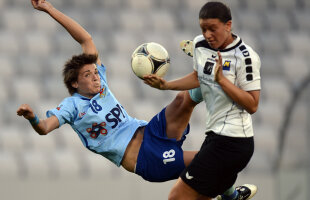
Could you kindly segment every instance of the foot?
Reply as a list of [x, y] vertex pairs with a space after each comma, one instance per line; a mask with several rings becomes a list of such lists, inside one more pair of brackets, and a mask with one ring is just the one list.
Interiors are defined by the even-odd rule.
[[190, 40], [182, 40], [180, 43], [180, 48], [181, 48], [183, 52], [185, 52], [188, 56], [193, 57], [193, 42]]
[[[241, 186], [237, 186], [236, 189], [238, 192], [238, 196], [234, 199], [237, 200], [246, 200], [250, 199], [256, 194], [257, 190], [257, 186], [250, 184], [245, 184]], [[225, 199], [221, 196], [223, 195], [218, 195], [216, 199], [219, 200], [223, 200]]]

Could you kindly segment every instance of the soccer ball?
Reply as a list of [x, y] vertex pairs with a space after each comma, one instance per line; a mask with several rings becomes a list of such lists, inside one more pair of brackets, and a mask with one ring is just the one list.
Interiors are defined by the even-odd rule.
[[142, 79], [144, 75], [155, 74], [161, 77], [165, 76], [165, 75], [169, 68], [170, 64], [170, 58], [168, 53], [166, 49], [161, 45], [157, 43], [153, 42], [148, 42], [150, 43], [145, 43], [136, 48], [136, 49], [133, 53], [131, 59], [131, 65], [132, 69], [136, 76], [137, 76]]

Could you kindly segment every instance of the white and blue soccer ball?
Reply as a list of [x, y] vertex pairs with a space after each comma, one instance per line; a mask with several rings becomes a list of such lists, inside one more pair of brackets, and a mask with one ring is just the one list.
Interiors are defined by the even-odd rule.
[[142, 79], [144, 75], [155, 74], [161, 77], [165, 76], [170, 66], [170, 58], [168, 53], [166, 49], [161, 45], [157, 43], [153, 42], [149, 42], [147, 43], [141, 44], [141, 45], [137, 47], [135, 51], [133, 52], [131, 60], [131, 65], [132, 69], [136, 76], [137, 76]]

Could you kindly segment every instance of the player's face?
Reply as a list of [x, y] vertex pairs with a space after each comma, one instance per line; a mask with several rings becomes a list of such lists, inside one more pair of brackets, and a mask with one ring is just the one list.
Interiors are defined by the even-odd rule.
[[71, 85], [78, 90], [76, 91], [83, 96], [90, 98], [91, 98], [100, 92], [100, 77], [98, 73], [98, 70], [95, 64], [88, 64], [84, 66], [79, 70], [78, 80]]
[[233, 38], [231, 34], [231, 21], [229, 21], [225, 23], [221, 22], [219, 19], [215, 18], [211, 18], [207, 19], [200, 19], [199, 21], [203, 36], [211, 47], [215, 49], [223, 49], [233, 41]]

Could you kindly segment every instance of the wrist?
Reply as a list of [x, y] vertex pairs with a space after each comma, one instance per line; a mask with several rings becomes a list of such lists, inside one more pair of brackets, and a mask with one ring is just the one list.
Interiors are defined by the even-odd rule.
[[35, 115], [35, 117], [31, 119], [28, 120], [32, 126], [34, 126], [40, 123], [38, 122], [40, 121], [37, 115]]

